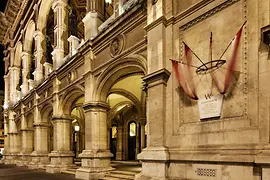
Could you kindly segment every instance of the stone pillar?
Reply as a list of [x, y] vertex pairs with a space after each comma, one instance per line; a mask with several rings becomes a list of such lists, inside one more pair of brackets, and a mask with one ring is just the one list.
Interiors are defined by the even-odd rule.
[[10, 159], [6, 156], [9, 156], [10, 152], [10, 150], [9, 145], [10, 145], [9, 141], [9, 137], [10, 137], [8, 133], [9, 133], [9, 126], [8, 111], [6, 110], [4, 110], [4, 149], [2, 163], [6, 163], [6, 160]]
[[19, 82], [20, 68], [16, 67], [11, 67], [10, 70], [11, 76], [10, 81], [10, 85], [11, 105], [14, 105], [17, 101], [17, 92], [16, 88]]
[[9, 113], [9, 130], [8, 134], [9, 138], [9, 153], [7, 161], [4, 163], [9, 164], [16, 164], [16, 160], [18, 160], [18, 154], [20, 150], [19, 134], [16, 123], [14, 117], [15, 112], [11, 111]]
[[33, 146], [33, 129], [32, 127], [28, 127], [27, 123], [29, 120], [28, 118], [27, 120], [24, 114], [22, 114], [21, 119], [21, 133], [22, 139], [21, 137], [22, 145], [22, 150], [19, 155], [21, 156], [20, 160], [17, 164], [18, 166], [22, 166], [27, 165], [31, 162], [31, 156], [30, 156], [34, 149]]
[[46, 62], [44, 63], [45, 71], [45, 77], [46, 79], [51, 72], [52, 72], [53, 66], [52, 64]]
[[[144, 77], [143, 80], [147, 83], [148, 89], [148, 102], [147, 106], [148, 116], [148, 122], [149, 128], [148, 135], [147, 148], [144, 149], [141, 154], [138, 155], [138, 159], [142, 161], [142, 176], [138, 176], [137, 179], [146, 178], [152, 179], [153, 178], [166, 179], [167, 177], [168, 164], [166, 163], [169, 159], [169, 154], [167, 149], [165, 145], [165, 132], [164, 128], [165, 124], [165, 114], [166, 110], [165, 107], [165, 103], [166, 83], [171, 73], [165, 69], [160, 70], [155, 72]], [[150, 103], [156, 104], [155, 106]]]
[[27, 52], [23, 52], [22, 55], [23, 68], [22, 73], [22, 78], [21, 93], [23, 98], [28, 92], [29, 90], [28, 84], [28, 80], [27, 77], [30, 70], [31, 54]]
[[107, 110], [109, 109], [109, 105], [104, 102], [90, 102], [84, 105], [85, 115], [85, 132], [86, 132], [85, 136], [86, 140], [85, 149], [79, 156], [82, 160], [82, 164], [81, 168], [77, 169], [76, 174], [76, 178], [83, 179], [100, 179], [104, 177], [106, 173], [107, 173], [112, 169], [110, 165], [110, 159], [112, 155], [107, 147]]
[[139, 139], [140, 135], [139, 137], [140, 132], [139, 129], [140, 125], [137, 121], [136, 126], [136, 154], [135, 159], [137, 159], [137, 156], [140, 152], [140, 137]]
[[68, 51], [68, 40], [67, 42], [68, 36], [68, 4], [63, 0], [55, 0], [52, 5], [56, 22], [54, 29], [54, 35], [55, 45], [56, 45], [52, 53], [53, 55], [53, 65], [54, 69], [56, 69], [60, 67], [63, 63], [63, 60]]
[[128, 138], [129, 136], [128, 127], [125, 125], [123, 129], [123, 160], [128, 160]]
[[116, 160], [123, 160], [123, 128], [122, 126], [118, 126], [117, 129], [117, 149], [116, 156]]
[[37, 94], [35, 98], [34, 113], [34, 121], [33, 125], [34, 131], [34, 150], [31, 154], [32, 161], [29, 163], [28, 168], [33, 169], [44, 168], [48, 163], [49, 165], [48, 149], [48, 145], [49, 139], [48, 141], [49, 126], [48, 119], [41, 119], [40, 111], [41, 111], [37, 106]]
[[[168, 179], [169, 155], [168, 149], [166, 145], [166, 135], [165, 131], [166, 119], [166, 89], [167, 83], [170, 73], [166, 68], [167, 64], [171, 66], [167, 59], [172, 56], [171, 46], [169, 46], [167, 36], [168, 32], [172, 32], [172, 25], [168, 26], [163, 23], [166, 22], [166, 17], [170, 17], [172, 12], [172, 0], [163, 1], [159, 0], [152, 4], [152, 1], [147, 1], [147, 25], [145, 28], [147, 32], [147, 37], [148, 41], [147, 46], [147, 52], [148, 74], [143, 79], [147, 89], [147, 122], [148, 124], [147, 147], [136, 157], [142, 161], [142, 170], [141, 174], [136, 176], [136, 179], [156, 179], [163, 180]], [[164, 17], [165, 21], [158, 21]]]
[[103, 23], [104, 19], [104, 1], [98, 0], [87, 0], [87, 9], [86, 7], [87, 13], [85, 17], [84, 17], [82, 21], [83, 21], [85, 28], [85, 40], [91, 39], [98, 35], [98, 27]]
[[141, 152], [145, 147], [145, 124], [141, 122]]
[[77, 52], [77, 47], [78, 47], [80, 43], [80, 39], [75, 36], [71, 35], [68, 39], [69, 43], [69, 52], [71, 55], [72, 56], [76, 54]]
[[9, 74], [4, 76], [5, 86], [5, 90], [4, 105], [4, 109], [7, 109], [9, 105], [9, 101], [10, 99], [9, 95], [10, 91], [10, 77], [9, 79], [10, 75]]
[[35, 59], [36, 63], [36, 68], [34, 72], [33, 71], [34, 79], [36, 83], [37, 84], [41, 83], [44, 77], [43, 72], [43, 63], [45, 58], [44, 56], [44, 52], [46, 49], [45, 37], [42, 33], [41, 31], [36, 31], [34, 35], [34, 36], [36, 43], [35, 43], [37, 47], [36, 46]]
[[54, 149], [49, 155], [51, 159], [51, 160], [50, 164], [46, 167], [46, 172], [53, 173], [58, 173], [64, 170], [66, 170], [73, 167], [74, 166], [73, 161], [74, 154], [72, 150], [71, 149], [71, 123], [73, 119], [72, 117], [64, 115], [54, 115], [52, 118], [54, 126]]

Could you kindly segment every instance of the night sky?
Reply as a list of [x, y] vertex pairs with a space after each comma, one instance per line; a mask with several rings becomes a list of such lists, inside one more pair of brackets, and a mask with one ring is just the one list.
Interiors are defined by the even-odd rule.
[[[4, 64], [3, 57], [4, 59], [3, 50], [4, 50], [2, 45], [0, 43], [0, 90], [4, 90], [4, 78], [3, 80], [4, 72]], [[7, 0], [0, 0], [0, 11], [3, 12], [4, 12], [6, 3], [7, 3]]]

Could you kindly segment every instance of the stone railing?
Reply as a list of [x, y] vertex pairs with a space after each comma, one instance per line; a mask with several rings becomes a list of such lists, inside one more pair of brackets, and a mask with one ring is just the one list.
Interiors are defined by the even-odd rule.
[[114, 12], [112, 16], [111, 16], [103, 23], [98, 27], [98, 31], [101, 32], [105, 29], [115, 20], [116, 16], [116, 15]]
[[123, 13], [130, 9], [131, 8], [140, 1], [138, 0], [130, 0], [128, 1], [123, 5], [122, 10], [123, 8]]

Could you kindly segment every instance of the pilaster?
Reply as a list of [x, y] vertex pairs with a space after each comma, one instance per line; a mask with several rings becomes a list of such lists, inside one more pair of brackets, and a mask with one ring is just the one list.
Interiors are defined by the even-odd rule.
[[149, 127], [148, 136], [147, 147], [136, 157], [142, 161], [142, 174], [135, 179], [142, 179], [146, 178], [151, 179], [167, 179], [168, 162], [169, 158], [169, 153], [165, 143], [165, 124], [166, 116], [165, 118], [166, 106], [166, 102], [165, 98], [166, 88], [167, 81], [170, 75], [169, 71], [165, 69], [161, 69], [157, 71], [147, 75], [143, 79], [143, 81], [146, 82], [148, 91], [148, 102], [147, 106], [148, 122]]

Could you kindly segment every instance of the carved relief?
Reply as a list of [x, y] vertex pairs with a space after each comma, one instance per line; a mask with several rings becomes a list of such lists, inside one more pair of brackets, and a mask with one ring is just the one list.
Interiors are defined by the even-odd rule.
[[124, 38], [121, 34], [120, 36], [118, 36], [114, 39], [112, 41], [110, 45], [110, 52], [111, 56], [115, 56], [121, 53], [122, 50], [124, 45]]

